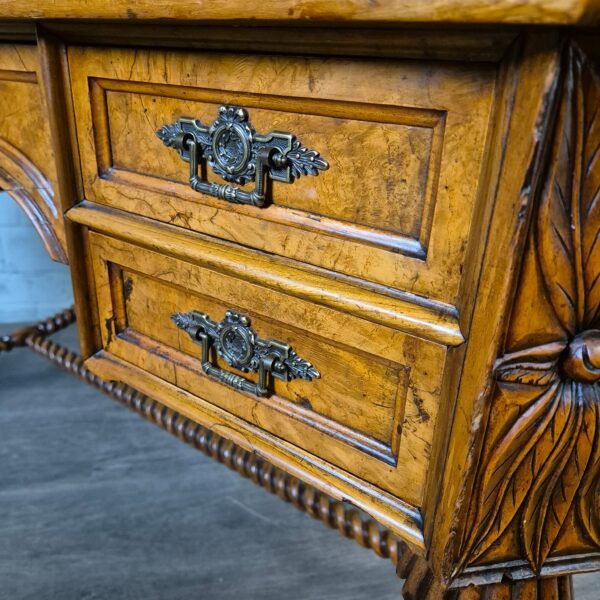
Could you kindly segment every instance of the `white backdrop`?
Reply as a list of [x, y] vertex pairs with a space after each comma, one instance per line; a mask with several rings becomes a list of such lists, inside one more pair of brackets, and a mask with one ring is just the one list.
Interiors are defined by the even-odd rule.
[[40, 239], [24, 213], [6, 193], [0, 193], [0, 323], [15, 323], [41, 319], [72, 304], [72, 293], [69, 273], [66, 266], [52, 261], [47, 255]]

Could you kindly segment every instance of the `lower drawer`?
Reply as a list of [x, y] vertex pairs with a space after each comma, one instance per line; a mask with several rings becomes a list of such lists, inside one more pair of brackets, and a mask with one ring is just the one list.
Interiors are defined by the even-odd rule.
[[[117, 358], [187, 394], [198, 422], [206, 421], [206, 406], [215, 406], [261, 433], [265, 441], [281, 440], [330, 466], [326, 469], [337, 478], [349, 474], [415, 507], [421, 506], [440, 394], [446, 347], [298, 298], [211, 269], [210, 264], [192, 263], [91, 231], [89, 236], [104, 347], [103, 356]], [[286, 380], [267, 376], [267, 391], [262, 395], [230, 387], [242, 377], [255, 384], [259, 375], [234, 368], [226, 350], [243, 355], [254, 342], [239, 336], [243, 327], [206, 342], [212, 373], [203, 372], [201, 346], [173, 321], [172, 314], [198, 311], [220, 323], [228, 310], [246, 316], [257, 337], [287, 344], [318, 371], [320, 378]], [[156, 397], [167, 405], [173, 402], [166, 398]]]

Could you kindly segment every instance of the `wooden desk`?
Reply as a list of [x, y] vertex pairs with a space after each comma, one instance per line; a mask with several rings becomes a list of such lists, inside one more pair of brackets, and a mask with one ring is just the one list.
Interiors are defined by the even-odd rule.
[[[570, 573], [600, 568], [600, 4], [596, 1], [515, 2], [317, 1], [209, 2], [38, 2], [34, 5], [6, 0], [0, 9], [0, 184], [28, 214], [52, 257], [71, 266], [83, 355], [77, 358], [44, 339], [51, 330], [73, 320], [70, 313], [0, 341], [0, 350], [26, 344], [210, 455], [396, 563], [407, 599], [571, 598]], [[374, 520], [366, 520], [343, 503], [360, 508]]]

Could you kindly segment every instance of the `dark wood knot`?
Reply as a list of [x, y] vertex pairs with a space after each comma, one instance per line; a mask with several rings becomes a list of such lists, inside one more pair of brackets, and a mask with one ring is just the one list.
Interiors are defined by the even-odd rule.
[[564, 374], [572, 380], [580, 382], [594, 383], [600, 381], [600, 330], [588, 330], [576, 336], [567, 347], [564, 352], [561, 366]]

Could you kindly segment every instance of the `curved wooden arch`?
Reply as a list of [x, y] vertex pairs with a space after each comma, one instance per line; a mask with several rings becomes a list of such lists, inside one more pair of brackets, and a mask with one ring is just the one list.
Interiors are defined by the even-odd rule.
[[5, 192], [20, 206], [32, 223], [49, 255], [53, 260], [64, 263], [68, 263], [63, 233], [61, 215], [54, 198], [54, 192], [51, 184], [46, 177], [21, 151], [4, 139], [0, 137], [0, 189]]

